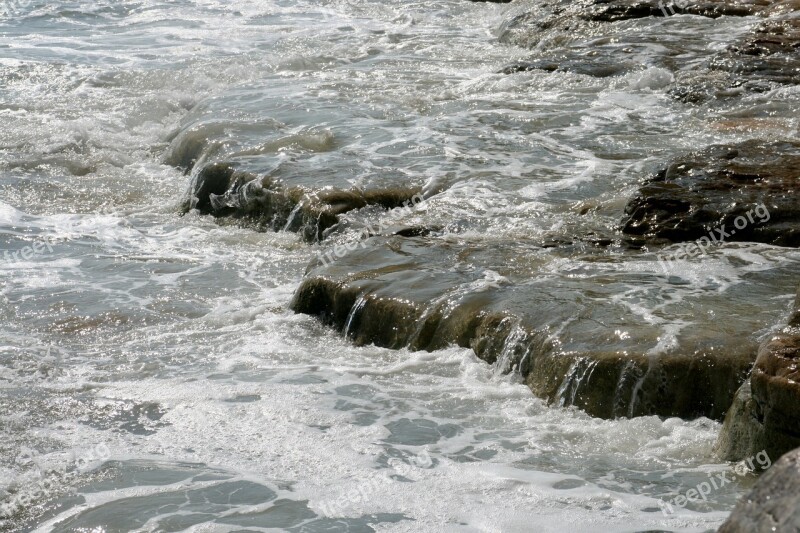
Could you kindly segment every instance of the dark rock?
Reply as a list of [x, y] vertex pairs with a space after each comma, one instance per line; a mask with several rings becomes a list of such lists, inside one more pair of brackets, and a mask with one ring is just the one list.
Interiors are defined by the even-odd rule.
[[213, 209], [211, 198], [224, 194], [235, 184], [242, 184], [256, 179], [256, 175], [238, 172], [233, 166], [224, 164], [213, 164], [202, 169], [192, 182], [190, 196], [184, 203], [184, 211], [191, 209], [197, 209], [204, 213], [211, 213]]
[[570, 58], [538, 60], [514, 63], [502, 69], [501, 73], [508, 74], [538, 70], [549, 72], [566, 72], [597, 77], [607, 77], [621, 75], [633, 68], [633, 64], [623, 61], [610, 59], [606, 60], [580, 56]]
[[[767, 327], [763, 314], [741, 308], [742, 293], [726, 295], [732, 302], [717, 301], [718, 295], [699, 297], [690, 290], [671, 285], [664, 288], [664, 299], [680, 298], [683, 303], [670, 312], [660, 312], [655, 323], [644, 319], [618, 300], [626, 287], [641, 283], [659, 292], [657, 280], [624, 268], [625, 260], [642, 257], [642, 253], [573, 243], [552, 247], [514, 242], [494, 242], [484, 247], [429, 237], [377, 237], [312, 264], [291, 305], [294, 311], [317, 316], [360, 345], [373, 343], [383, 347], [433, 351], [453, 344], [474, 350], [478, 357], [505, 372], [516, 371], [536, 395], [558, 405], [574, 405], [593, 415], [606, 418], [649, 415], [722, 418], [756, 357], [757, 343], [750, 333]], [[707, 305], [730, 310], [724, 325], [709, 326], [693, 319]], [[565, 256], [578, 268], [579, 276], [547, 267]], [[667, 349], [663, 324], [686, 323]], [[753, 281], [752, 291], [774, 293], [773, 281]], [[620, 263], [618, 268], [608, 268], [608, 263]]]
[[301, 232], [307, 241], [321, 241], [328, 231], [337, 224], [342, 214], [369, 206], [379, 206], [386, 209], [412, 205], [414, 197], [420, 193], [420, 189], [413, 187], [397, 187], [381, 189], [343, 191], [331, 188], [312, 190], [301, 187], [285, 187], [282, 183], [267, 176], [260, 177], [252, 173], [237, 171], [232, 165], [219, 163], [204, 167], [193, 180], [188, 200], [184, 204], [184, 211], [196, 209], [205, 214], [248, 221], [264, 229]]
[[784, 18], [769, 19], [760, 24], [755, 31], [730, 47], [726, 53], [716, 57], [711, 63], [711, 68], [745, 76], [749, 79], [776, 84], [788, 84], [795, 85], [800, 83], [800, 18]]
[[749, 494], [742, 498], [727, 521], [719, 528], [719, 533], [795, 533], [800, 530], [800, 450], [794, 450], [780, 458], [767, 472], [763, 474]]
[[[701, 102], [725, 93], [738, 94], [746, 89], [739, 87], [744, 81], [734, 82], [731, 74], [706, 66], [702, 68], [695, 67], [709, 62], [709, 52], [706, 44], [692, 42], [675, 35], [675, 26], [652, 22], [642, 23], [650, 26], [645, 32], [611, 24], [617, 21], [670, 16], [674, 14], [689, 14], [711, 17], [752, 15], [766, 10], [770, 2], [710, 2], [606, 1], [589, 1], [536, 4], [533, 11], [520, 15], [502, 26], [499, 39], [503, 42], [537, 50], [537, 57], [505, 67], [501, 72], [507, 74], [531, 70], [574, 73], [598, 77], [618, 76], [647, 66], [669, 70], [664, 78], [658, 81], [658, 88], [674, 84], [674, 74], [680, 73], [680, 82], [670, 90], [673, 95], [686, 101]], [[755, 91], [757, 85], [767, 89], [769, 85], [764, 79], [754, 80], [747, 87]], [[652, 53], [655, 45], [661, 51], [657, 54]]]
[[709, 235], [725, 241], [749, 241], [796, 247], [800, 245], [800, 176], [797, 171], [800, 166], [800, 142], [777, 142], [748, 141], [737, 145], [720, 145], [677, 159], [643, 186], [626, 207], [622, 228], [626, 234], [664, 239], [675, 242], [700, 239]]

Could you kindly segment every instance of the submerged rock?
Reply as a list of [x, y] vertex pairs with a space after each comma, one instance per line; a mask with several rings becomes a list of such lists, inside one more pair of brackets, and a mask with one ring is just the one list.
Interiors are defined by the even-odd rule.
[[762, 532], [791, 533], [800, 531], [800, 450], [795, 450], [781, 457], [767, 472], [763, 474], [749, 494], [742, 498], [727, 521], [719, 528], [719, 533], [758, 533]]
[[723, 241], [752, 241], [792, 247], [800, 246], [800, 175], [796, 172], [800, 165], [800, 143], [787, 141], [780, 142], [748, 141], [735, 145], [717, 145], [675, 160], [643, 186], [626, 207], [622, 230], [626, 234], [666, 240], [675, 242], [704, 239], [712, 243]]
[[[558, 2], [536, 5], [533, 10], [516, 16], [501, 27], [499, 39], [503, 42], [537, 50], [538, 58], [506, 67], [502, 72], [507, 73], [536, 69], [579, 73], [602, 77], [622, 73], [641, 65], [635, 60], [644, 57], [649, 66], [670, 69], [677, 79], [669, 93], [684, 102], [695, 103], [738, 96], [746, 92], [766, 92], [782, 85], [800, 84], [800, 20], [797, 16], [800, 6], [796, 0], [770, 2], [765, 0], [704, 2], [664, 1], [585, 0], [577, 2]], [[762, 16], [765, 20], [722, 52], [710, 54], [707, 49], [695, 50], [675, 46], [682, 40], [658, 38], [661, 33], [670, 34], [670, 27], [653, 26], [653, 34], [644, 39], [637, 32], [619, 31], [610, 23], [655, 17], [668, 17], [675, 15], [695, 15], [709, 18]], [[654, 42], [664, 50], [660, 57], [653, 57], [648, 51]]]
[[342, 190], [331, 188], [315, 190], [302, 187], [288, 187], [268, 176], [261, 177], [249, 172], [239, 171], [230, 164], [219, 163], [206, 166], [198, 173], [192, 183], [188, 200], [183, 205], [184, 212], [194, 208], [205, 214], [247, 221], [265, 229], [301, 232], [307, 241], [321, 241], [328, 231], [338, 223], [341, 214], [370, 206], [378, 206], [387, 209], [411, 205], [421, 200], [419, 187], [406, 187], [380, 188], [365, 190]]
[[571, 2], [562, 0], [538, 5], [535, 10], [516, 16], [501, 27], [500, 42], [532, 47], [546, 37], [542, 32], [557, 33], [568, 35], [578, 29], [590, 29], [600, 24], [652, 17], [666, 17], [678, 14], [696, 15], [712, 18], [718, 18], [724, 16], [749, 16], [758, 14], [771, 3], [766, 1], [739, 2], [731, 1], [704, 2], [647, 0], [586, 0]]
[[800, 19], [797, 15], [800, 10], [800, 4], [795, 0], [776, 2], [760, 13], [768, 18], [752, 31], [720, 53], [712, 57], [705, 67], [683, 73], [671, 93], [683, 101], [695, 103], [711, 99], [737, 96], [745, 92], [766, 92], [778, 86], [800, 84]]
[[620, 75], [632, 69], [634, 65], [628, 62], [610, 58], [606, 59], [591, 58], [591, 53], [583, 54], [572, 57], [544, 59], [520, 62], [514, 63], [503, 68], [501, 73], [508, 74], [538, 70], [549, 72], [567, 72], [597, 77], [607, 77]]
[[765, 341], [762, 345], [749, 381], [740, 389], [733, 407], [726, 416], [724, 425], [716, 446], [717, 453], [725, 460], [741, 460], [765, 449], [771, 457], [777, 457], [800, 446], [800, 292], [799, 288], [795, 312], [791, 317], [788, 326]]
[[[336, 258], [329, 257], [311, 266], [292, 303], [294, 311], [319, 317], [358, 344], [374, 344], [385, 347], [432, 351], [452, 344], [468, 348], [502, 372], [517, 372], [535, 394], [557, 405], [576, 406], [595, 416], [606, 418], [648, 415], [722, 418], [756, 357], [757, 343], [750, 333], [765, 327], [763, 313], [747, 309], [739, 294], [698, 293], [662, 281], [653, 258], [651, 274], [639, 266], [626, 269], [626, 261], [646, 261], [645, 253], [572, 245], [548, 248], [542, 244], [494, 242], [477, 245], [449, 239], [376, 237]], [[725, 323], [710, 326], [697, 319], [711, 309], [729, 308]], [[764, 280], [751, 279], [752, 291], [770, 293], [777, 290]], [[655, 315], [638, 314], [641, 308], [659, 308]], [[571, 267], [567, 273], [558, 266], [569, 256]]]

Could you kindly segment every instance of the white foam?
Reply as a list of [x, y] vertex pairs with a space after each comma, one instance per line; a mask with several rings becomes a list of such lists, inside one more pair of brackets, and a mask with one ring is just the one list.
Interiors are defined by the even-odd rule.
[[[431, 455], [434, 465], [378, 482], [371, 497], [344, 506], [341, 516], [399, 512], [409, 520], [374, 525], [380, 531], [627, 531], [635, 529], [707, 530], [718, 526], [740, 489], [714, 495], [706, 513], [682, 511], [668, 518], [657, 512], [659, 496], [689, 488], [708, 471], [720, 471], [709, 453], [720, 424], [706, 420], [596, 420], [576, 410], [546, 406], [512, 375], [502, 375], [467, 350], [451, 348], [429, 353], [355, 346], [312, 318], [286, 310], [309, 259], [317, 251], [298, 236], [223, 225], [198, 213], [176, 216], [187, 181], [181, 171], [159, 164], [174, 132], [204, 124], [197, 141], [219, 142], [217, 156], [236, 154], [259, 171], [313, 185], [368, 186], [383, 176], [441, 191], [398, 222], [459, 229], [442, 241], [472, 244], [531, 243], [552, 232], [584, 234], [613, 227], [638, 180], [663, 161], [665, 148], [692, 148], [711, 139], [699, 112], [675, 104], [663, 94], [672, 79], [659, 67], [609, 79], [563, 73], [496, 74], [499, 68], [532, 53], [495, 42], [490, 33], [524, 6], [473, 2], [411, 3], [400, 0], [265, 3], [257, 0], [185, 2], [99, 0], [70, 7], [37, 1], [0, 36], [5, 91], [0, 136], [0, 233], [16, 246], [40, 240], [53, 244], [55, 253], [15, 264], [3, 263], [0, 385], [15, 407], [4, 420], [4, 439], [40, 451], [43, 464], [58, 465], [67, 450], [105, 442], [123, 466], [146, 460], [165, 468], [183, 460], [256, 481], [317, 509], [388, 470], [388, 457]], [[760, 273], [788, 277], [798, 254], [760, 245], [730, 244], [697, 261], [677, 262], [671, 280], [650, 253], [629, 261], [538, 256], [539, 281], [641, 278], [610, 302], [664, 331], [649, 349], [655, 355], [673, 348], [702, 294], [727, 295]], [[734, 20], [676, 19], [657, 23], [722, 50], [742, 24]], [[130, 496], [184, 490], [143, 484], [134, 488], [84, 494], [88, 502], [38, 526], [42, 531], [73, 514]], [[452, 294], [507, 288], [513, 276], [498, 265]], [[0, 467], [3, 482], [32, 483], [35, 473], [9, 461]], [[772, 92], [776, 114], [792, 109], [795, 91]], [[598, 211], [576, 220], [569, 207], [588, 197]], [[642, 52], [643, 65], [673, 33], [653, 33], [656, 44]], [[62, 361], [45, 360], [41, 347], [57, 344]], [[662, 311], [683, 307], [685, 320], [665, 321]], [[764, 312], [787, 295], [773, 294], [774, 300], [752, 304]], [[227, 531], [233, 527], [206, 523], [189, 529]], [[385, 216], [375, 211], [351, 216]]]

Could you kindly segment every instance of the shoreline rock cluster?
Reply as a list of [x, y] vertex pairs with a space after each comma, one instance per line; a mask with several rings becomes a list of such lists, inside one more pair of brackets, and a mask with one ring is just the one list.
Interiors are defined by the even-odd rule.
[[[744, 412], [757, 403], [762, 421], [769, 429], [787, 418], [762, 396], [764, 384], [754, 377], [752, 396], [743, 385], [759, 351], [751, 332], [759, 327], [744, 314], [729, 317], [737, 330], [716, 332], [684, 330], [674, 340], [680, 350], [656, 350], [662, 324], [682, 320], [680, 312], [664, 314], [655, 328], [640, 322], [623, 306], [609, 306], [615, 283], [630, 283], [631, 279], [616, 279], [594, 299], [583, 296], [564, 279], [550, 279], [548, 288], [529, 281], [545, 274], [547, 262], [560, 255], [585, 256], [586, 264], [602, 264], [613, 253], [620, 260], [640, 260], [646, 253], [720, 232], [721, 240], [764, 243], [792, 247], [800, 247], [800, 198], [797, 194], [800, 143], [790, 139], [711, 146], [677, 158], [643, 184], [627, 206], [616, 235], [581, 235], [554, 243], [531, 242], [522, 247], [502, 242], [485, 244], [506, 251], [510, 258], [529, 253], [538, 263], [510, 275], [497, 274], [506, 281], [494, 285], [481, 279], [490, 266], [474, 244], [449, 242], [437, 228], [402, 228], [392, 234], [377, 235], [335, 262], [311, 266], [292, 303], [294, 311], [315, 315], [361, 344], [431, 350], [451, 344], [472, 348], [481, 359], [519, 373], [535, 394], [559, 405], [574, 405], [595, 416], [607, 418], [646, 415], [723, 418], [730, 408]], [[388, 210], [405, 205], [422, 190], [416, 186], [375, 186], [364, 190], [312, 189], [238, 169], [235, 163], [211, 163], [196, 169], [184, 212], [195, 209], [223, 220], [253, 223], [258, 229], [298, 231], [308, 242], [323, 242], [336, 228], [345, 213], [373, 206]], [[732, 77], [725, 82], [743, 86], [753, 81], [774, 85], [797, 83], [800, 39], [798, 1], [684, 2], [679, 13], [713, 18], [759, 16], [765, 20], [723, 52], [711, 55], [699, 69], [725, 71]], [[657, 1], [584, 0], [537, 5], [533, 12], [518, 16], [503, 27], [500, 41], [527, 46], [540, 45], [555, 34], [603, 34], [604, 29], [621, 21], [669, 15]], [[577, 57], [567, 41], [565, 54], [506, 68], [506, 74], [531, 69], [576, 71], [592, 76], [617, 75], [631, 66], [599, 54]], [[176, 141], [175, 163], [191, 169], [206, 150], [192, 135]], [[760, 206], [770, 217], [739, 228], [738, 219]], [[762, 347], [755, 371], [769, 374], [775, 367]], [[610, 323], [633, 331], [629, 339], [615, 339]], [[599, 268], [588, 276], [607, 282], [608, 274]], [[464, 264], [456, 273], [438, 265]], [[544, 51], [558, 47], [551, 41]]]
[[[553, 404], [577, 407], [596, 417], [609, 418], [651, 415], [726, 420], [715, 451], [725, 460], [738, 460], [764, 450], [774, 459], [800, 446], [800, 299], [788, 323], [758, 344], [756, 332], [765, 327], [758, 310], [731, 295], [714, 296], [708, 302], [660, 282], [668, 273], [617, 268], [624, 263], [656, 263], [657, 254], [676, 245], [719, 235], [721, 240], [800, 248], [800, 140], [776, 138], [702, 147], [690, 154], [677, 154], [643, 184], [629, 202], [613, 235], [578, 235], [555, 243], [452, 239], [439, 228], [408, 228], [376, 235], [334, 261], [311, 263], [290, 307], [295, 311], [316, 316], [358, 344], [432, 351], [452, 344], [467, 348], [502, 372], [517, 372], [535, 395]], [[668, 52], [659, 65], [675, 74], [669, 93], [682, 105], [712, 104], [800, 85], [800, 1], [743, 0], [737, 1], [682, 2], [678, 13], [706, 17], [759, 17], [761, 21], [722, 51], [702, 52], [684, 67]], [[308, 242], [322, 242], [334, 231], [343, 214], [370, 206], [393, 210], [420, 193], [420, 187], [406, 186], [352, 190], [310, 190], [239, 170], [231, 164], [216, 163], [197, 170], [185, 211], [196, 209], [223, 219], [250, 220], [263, 229], [298, 231]], [[634, 48], [642, 43], [600, 39], [611, 25], [639, 19], [672, 15], [663, 2], [648, 0], [561, 0], [536, 6], [503, 25], [499, 38], [502, 43], [530, 48], [536, 54], [528, 61], [511, 64], [501, 71], [509, 76], [522, 71], [566, 72], [599, 77], [616, 76], [639, 67], [616, 54], [622, 45]], [[800, 449], [784, 457], [758, 484], [752, 496], [739, 506], [722, 532], [765, 530], [766, 524], [797, 528]], [[668, 299], [679, 293], [681, 305], [665, 306], [646, 320], [620, 295], [621, 287], [642, 286], [641, 298]], [[749, 290], [767, 300], [781, 299], [768, 275], [752, 274]], [[728, 313], [714, 329], [692, 325], [691, 314], [724, 309]], [[554, 266], [564, 256], [580, 263], [575, 272], [558, 272]], [[793, 487], [794, 496], [767, 503], [770, 492]], [[599, 39], [597, 48], [574, 45], [581, 37]], [[796, 272], [780, 272], [778, 276], [798, 280]], [[670, 337], [663, 332], [673, 324], [681, 324]], [[753, 219], [756, 208], [769, 215]]]
[[[630, 324], [636, 317], [621, 311], [597, 312], [594, 306], [566, 298], [563, 305], [550, 305], [546, 317], [534, 312], [539, 301], [553, 297], [546, 288], [530, 294], [523, 279], [510, 280], [511, 289], [489, 286], [475, 296], [462, 288], [480, 283], [475, 274], [486, 270], [485, 263], [462, 259], [477, 256], [470, 245], [450, 243], [431, 231], [423, 238], [376, 237], [366, 249], [356, 251], [332, 265], [311, 266], [291, 305], [295, 311], [315, 315], [358, 343], [431, 350], [452, 344], [470, 348], [483, 360], [518, 372], [536, 395], [560, 405], [575, 405], [595, 416], [607, 418], [652, 414], [689, 418], [702, 415], [722, 419], [756, 359], [758, 348], [746, 330], [719, 334], [691, 332], [678, 339], [682, 350], [663, 356], [641, 347], [652, 346], [654, 332], [640, 325], [629, 344], [598, 338], [590, 322]], [[800, 144], [792, 140], [711, 146], [675, 160], [645, 183], [629, 203], [619, 229], [622, 239], [617, 253], [635, 255], [637, 248], [657, 249], [698, 239], [717, 229], [721, 240], [764, 243], [792, 247], [800, 246], [800, 198], [796, 193], [800, 163]], [[519, 17], [506, 26], [502, 39], [508, 39], [508, 31], [526, 25], [538, 34], [558, 27], [562, 32], [576, 21], [595, 24], [659, 15], [657, 2], [599, 2], [557, 3], [543, 16], [541, 12]], [[711, 2], [687, 5], [683, 12], [710, 17], [762, 15], [769, 18], [749, 38], [750, 44], [758, 41], [764, 27], [779, 25], [796, 14], [794, 2]], [[575, 242], [558, 244], [558, 254], [586, 253], [586, 248], [575, 245], [586, 237], [577, 236]], [[445, 272], [435, 265], [459, 263], [468, 265], [460, 276]], [[611, 237], [586, 255], [601, 256], [615, 240]], [[769, 219], [751, 220], [757, 206], [768, 210]], [[518, 302], [509, 293], [524, 293], [528, 304]], [[533, 279], [542, 273], [533, 268], [522, 275]], [[740, 228], [738, 218], [750, 213], [749, 223]], [[572, 324], [556, 335], [558, 321]], [[548, 246], [531, 244], [537, 254]]]
[[[759, 242], [779, 246], [800, 247], [800, 196], [796, 191], [800, 166], [800, 142], [784, 141], [769, 142], [759, 141], [748, 141], [735, 145], [715, 145], [684, 157], [677, 158], [640, 188], [636, 196], [628, 203], [622, 227], [624, 233], [666, 242], [682, 242], [700, 239], [709, 234], [709, 229], [717, 228], [717, 232], [712, 232], [712, 237], [731, 242], [736, 241]], [[752, 216], [758, 206], [764, 206], [766, 213], [759, 219]]]
[[[474, 274], [486, 265], [464, 259], [476, 254], [468, 245], [395, 238], [372, 239], [370, 246], [323, 268], [312, 264], [291, 305], [294, 311], [315, 315], [359, 344], [431, 350], [450, 344], [471, 348], [481, 360], [519, 373], [534, 394], [557, 405], [575, 405], [592, 415], [606, 418], [652, 414], [690, 418], [702, 415], [726, 420], [715, 450], [723, 460], [737, 461], [765, 450], [773, 459], [787, 453], [741, 503], [721, 531], [797, 531], [800, 518], [797, 491], [800, 475], [800, 291], [797, 306], [788, 324], [755, 348], [747, 332], [738, 331], [724, 339], [709, 335], [693, 347], [690, 334], [681, 340], [683, 351], [660, 358], [635, 347], [648, 345], [648, 330], [636, 327], [630, 346], [604, 346], [605, 339], [588, 335], [596, 309], [561, 296], [566, 305], [553, 305], [557, 292], [568, 292], [560, 279], [558, 289], [530, 290], [483, 282]], [[718, 228], [721, 240], [800, 247], [800, 143], [793, 139], [745, 141], [735, 145], [714, 145], [674, 159], [643, 185], [627, 205], [619, 230], [631, 247], [644, 246], [654, 249], [699, 239]], [[678, 72], [671, 94], [686, 104], [728, 99], [800, 83], [800, 2], [689, 2], [683, 13], [705, 16], [762, 16], [765, 20], [722, 52], [710, 56], [701, 66]], [[519, 16], [504, 27], [501, 41], [539, 47], [550, 33], [570, 31], [578, 25], [595, 32], [597, 24], [659, 15], [659, 2], [598, 2], [558, 3], [545, 18], [539, 13]], [[593, 76], [615, 76], [631, 67], [598, 53], [594, 62], [573, 49], [558, 57], [544, 57], [504, 68], [505, 75], [527, 70], [566, 71]], [[434, 267], [438, 264], [460, 264], [468, 263], [459, 278], [442, 283], [442, 279], [453, 274]], [[761, 205], [769, 216], [743, 225], [738, 220]], [[623, 323], [624, 316], [604, 312], [601, 323]], [[561, 319], [570, 325], [559, 332], [554, 324]], [[522, 292], [522, 305], [509, 292]], [[581, 318], [570, 322], [570, 313]]]

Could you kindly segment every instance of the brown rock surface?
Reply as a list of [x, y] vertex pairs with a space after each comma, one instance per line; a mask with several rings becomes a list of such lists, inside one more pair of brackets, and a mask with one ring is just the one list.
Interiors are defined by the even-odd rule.
[[779, 142], [749, 141], [734, 145], [717, 145], [675, 160], [642, 187], [634, 198], [628, 203], [622, 229], [627, 234], [668, 240], [673, 242], [694, 240], [711, 235], [713, 240], [762, 242], [776, 245], [798, 247], [800, 243], [800, 143], [787, 141]]
[[[595, 248], [582, 250], [576, 244], [550, 248], [529, 243], [494, 242], [476, 246], [435, 237], [375, 237], [334, 260], [312, 265], [291, 303], [294, 311], [317, 316], [357, 343], [416, 350], [435, 350], [452, 344], [472, 349], [479, 358], [496, 365], [499, 372], [517, 372], [536, 395], [558, 405], [574, 405], [593, 415], [606, 418], [649, 415], [722, 418], [755, 359], [757, 344], [750, 333], [766, 327], [764, 313], [746, 309], [747, 293], [763, 295], [776, 291], [771, 281], [751, 279], [747, 288], [722, 295], [693, 293], [692, 289], [660, 284], [657, 278], [626, 269], [625, 264], [643, 256], [641, 252]], [[674, 299], [682, 304], [660, 309], [655, 317], [645, 319], [631, 308], [653, 305], [639, 299], [646, 294], [660, 302]], [[709, 325], [697, 320], [712, 308], [726, 308], [726, 320]], [[579, 263], [579, 276], [553, 269], [564, 255]], [[643, 288], [642, 296], [625, 297], [633, 283]], [[670, 324], [684, 324], [673, 339], [668, 332]]]
[[789, 325], [779, 332], [770, 336], [762, 345], [749, 381], [739, 392], [733, 407], [727, 415], [716, 449], [722, 458], [728, 460], [739, 460], [765, 449], [771, 457], [777, 457], [790, 450], [800, 446], [800, 289], [796, 309], [790, 318]]

